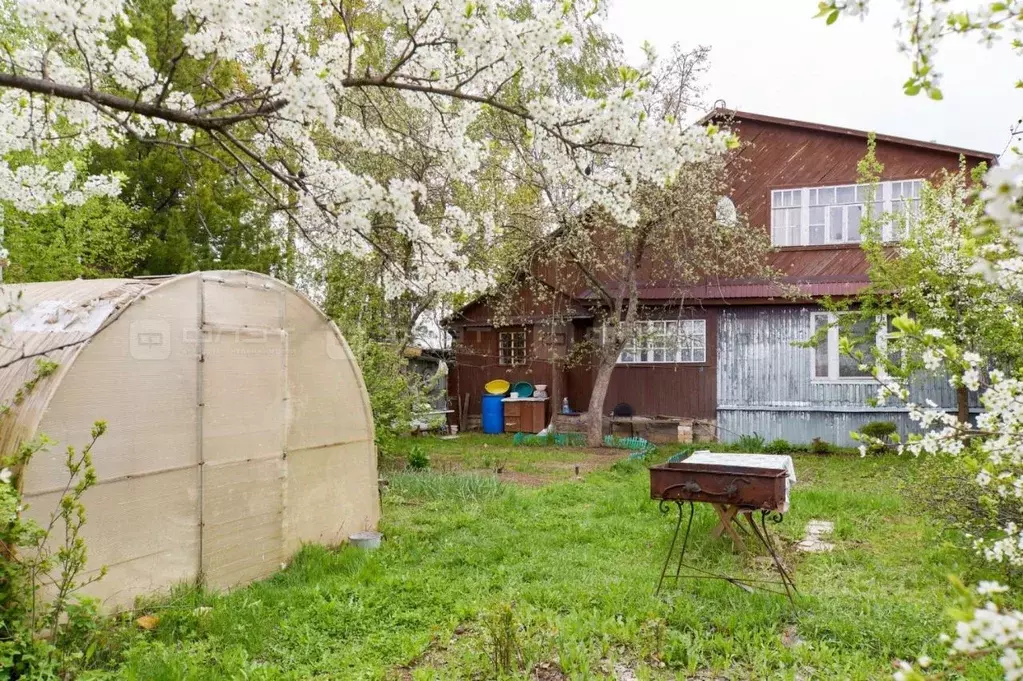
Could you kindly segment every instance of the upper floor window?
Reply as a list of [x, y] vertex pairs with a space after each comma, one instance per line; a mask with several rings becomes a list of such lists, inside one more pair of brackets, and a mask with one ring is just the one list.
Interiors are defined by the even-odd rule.
[[702, 319], [693, 320], [653, 320], [637, 322], [635, 335], [622, 351], [617, 360], [619, 364], [632, 363], [706, 363], [706, 321]]
[[[891, 183], [891, 212], [896, 215], [905, 215], [907, 220], [911, 220], [918, 212], [921, 199], [922, 181], [918, 180], [910, 181], [896, 181]], [[906, 235], [899, 233], [893, 233], [892, 238], [901, 238]]]
[[[777, 246], [793, 246], [856, 243], [861, 241], [860, 226], [868, 207], [874, 217], [889, 212], [913, 218], [919, 205], [922, 180], [880, 182], [874, 185], [864, 184], [777, 190], [772, 191], [772, 245]], [[901, 238], [895, 227], [890, 224], [882, 228], [882, 238], [887, 241]]]
[[526, 364], [526, 335], [525, 331], [503, 331], [499, 333], [499, 365], [506, 366], [517, 366]]

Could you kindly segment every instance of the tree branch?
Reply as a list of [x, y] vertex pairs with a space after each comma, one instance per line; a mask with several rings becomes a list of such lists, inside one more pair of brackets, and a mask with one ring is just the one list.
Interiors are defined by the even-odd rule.
[[92, 89], [62, 84], [46, 79], [0, 73], [0, 87], [10, 87], [33, 93], [47, 95], [91, 104], [97, 103], [115, 110], [186, 125], [206, 130], [221, 130], [234, 124], [255, 118], [265, 117], [284, 108], [288, 102], [285, 98], [269, 102], [255, 109], [228, 116], [205, 117], [201, 115], [128, 98]]

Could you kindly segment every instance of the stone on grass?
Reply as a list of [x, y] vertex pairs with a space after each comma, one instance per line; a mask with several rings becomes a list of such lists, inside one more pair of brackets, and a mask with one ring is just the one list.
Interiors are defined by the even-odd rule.
[[809, 553], [821, 553], [833, 551], [835, 544], [824, 541], [823, 538], [832, 535], [834, 528], [834, 523], [830, 521], [812, 519], [808, 522], [806, 528], [806, 537], [796, 545], [798, 551]]

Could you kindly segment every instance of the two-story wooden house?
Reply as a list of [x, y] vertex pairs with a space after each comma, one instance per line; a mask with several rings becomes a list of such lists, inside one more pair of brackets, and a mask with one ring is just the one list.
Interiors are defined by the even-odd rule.
[[[860, 243], [859, 225], [868, 192], [857, 181], [857, 163], [866, 153], [867, 132], [742, 112], [713, 111], [706, 119], [727, 117], [740, 138], [744, 172], [732, 182], [732, 193], [721, 204], [747, 215], [750, 228], [768, 230], [774, 247], [767, 258], [779, 276], [776, 282], [741, 280], [720, 281], [688, 289], [682, 309], [677, 304], [677, 288], [651, 281], [640, 290], [644, 306], [666, 306], [662, 320], [650, 314], [650, 338], [678, 334], [680, 341], [662, 349], [642, 340], [622, 352], [605, 400], [604, 413], [625, 402], [637, 413], [698, 419], [711, 425], [718, 438], [729, 442], [748, 432], [801, 444], [817, 437], [836, 444], [850, 444], [849, 432], [870, 420], [894, 420], [904, 433], [909, 425], [903, 407], [869, 407], [877, 383], [838, 351], [837, 328], [817, 348], [797, 347], [829, 320], [818, 304], [821, 298], [856, 296], [868, 283], [868, 265]], [[469, 413], [479, 413], [479, 396], [486, 381], [498, 377], [547, 384], [558, 409], [564, 396], [573, 409], [586, 409], [595, 372], [588, 366], [565, 366], [561, 360], [575, 342], [594, 337], [585, 289], [567, 303], [570, 321], [555, 329], [545, 328], [545, 310], [522, 299], [517, 314], [502, 315], [504, 326], [494, 326], [495, 313], [487, 296], [474, 301], [449, 320], [448, 327], [455, 340], [455, 361], [449, 379], [449, 397], [470, 394]], [[963, 156], [969, 166], [995, 162], [994, 154], [878, 134], [876, 152], [884, 167], [880, 189], [873, 197], [879, 212], [906, 210], [919, 201], [921, 183], [945, 169], [955, 170]], [[935, 380], [917, 385], [914, 400], [929, 399], [954, 411], [956, 395], [946, 382]], [[784, 295], [779, 284], [799, 290], [798, 296]]]

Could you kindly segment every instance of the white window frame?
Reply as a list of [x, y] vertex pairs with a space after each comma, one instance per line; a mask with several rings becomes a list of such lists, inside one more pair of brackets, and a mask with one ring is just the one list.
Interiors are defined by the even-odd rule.
[[[708, 362], [707, 333], [706, 319], [666, 319], [662, 320], [643, 320], [637, 322], [637, 334], [625, 346], [615, 362], [624, 365], [639, 364], [681, 364], [704, 365]], [[668, 334], [668, 325], [675, 325], [676, 335], [673, 352], [669, 355], [669, 346], [647, 347], [647, 339], [659, 332], [666, 338]], [[653, 352], [663, 352], [662, 359], [653, 359]], [[691, 352], [690, 359], [683, 359], [685, 352]], [[639, 358], [643, 352], [649, 353], [646, 359]], [[631, 355], [636, 359], [626, 359], [626, 355]], [[606, 329], [602, 329], [602, 340], [605, 335]], [[700, 352], [699, 359], [696, 352]]]
[[[843, 210], [842, 240], [832, 239], [831, 206], [861, 206], [861, 222], [867, 211], [867, 203], [859, 201], [827, 204], [816, 203], [814, 207], [824, 207], [824, 242], [815, 244], [810, 242], [810, 206], [811, 191], [819, 196], [820, 190], [837, 192], [841, 189], [867, 187], [866, 183], [827, 185], [799, 188], [777, 189], [771, 191], [771, 232], [772, 246], [778, 247], [797, 246], [812, 246], [861, 243], [861, 240], [848, 241], [848, 207]], [[917, 206], [924, 178], [884, 181], [877, 183], [873, 203], [881, 203], [881, 214], [892, 213], [896, 204], [903, 205], [904, 201], [900, 198], [893, 199], [893, 186], [897, 185], [904, 191], [908, 188]], [[791, 231], [788, 225], [776, 225], [776, 212], [783, 209], [786, 213], [799, 210], [799, 243], [788, 243]], [[882, 227], [882, 239], [887, 242], [897, 239], [893, 225], [889, 223]]]
[[[513, 330], [511, 331], [500, 331], [498, 335], [498, 362], [500, 366], [524, 366], [527, 362], [527, 349], [528, 351], [527, 339], [525, 330]], [[521, 349], [521, 357], [517, 356], [515, 351]], [[504, 343], [507, 338], [507, 345]]]
[[[817, 325], [817, 318], [825, 317], [828, 325], [826, 338], [828, 354], [828, 375], [824, 377], [817, 376], [817, 346], [810, 348], [810, 370], [811, 382], [816, 384], [827, 383], [868, 383], [877, 380], [873, 375], [844, 377], [840, 375], [840, 358], [839, 339], [841, 335], [841, 330], [837, 324], [839, 315], [850, 314], [857, 314], [852, 312], [836, 313], [821, 311], [815, 311], [810, 313], [810, 337], [815, 336]], [[875, 320], [879, 323], [875, 338], [875, 343], [882, 355], [887, 352], [887, 344], [889, 333], [887, 326], [887, 319], [885, 315], [879, 315]]]

